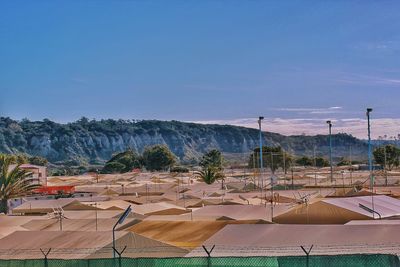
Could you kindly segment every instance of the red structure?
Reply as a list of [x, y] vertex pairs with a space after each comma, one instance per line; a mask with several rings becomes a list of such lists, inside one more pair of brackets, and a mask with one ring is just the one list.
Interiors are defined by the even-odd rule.
[[60, 193], [65, 194], [71, 194], [75, 193], [75, 187], [73, 186], [43, 186], [33, 190], [34, 193], [46, 195], [56, 195]]

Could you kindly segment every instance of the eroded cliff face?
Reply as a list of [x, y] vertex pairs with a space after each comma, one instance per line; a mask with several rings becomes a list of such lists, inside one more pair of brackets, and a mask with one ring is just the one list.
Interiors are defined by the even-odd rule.
[[[181, 161], [188, 161], [200, 157], [204, 152], [215, 148], [220, 150], [224, 153], [237, 154], [247, 153], [258, 146], [258, 130], [240, 127], [217, 125], [203, 125], [173, 121], [169, 122], [161, 121], [134, 121], [110, 120], [94, 121], [82, 120], [67, 124], [59, 124], [46, 120], [38, 122], [24, 121], [19, 122], [6, 118], [0, 118], [0, 152], [12, 153], [21, 152], [45, 157], [52, 162], [71, 160], [100, 161], [108, 160], [114, 153], [123, 151], [129, 148], [141, 153], [145, 147], [157, 144], [166, 144]], [[272, 133], [264, 133], [264, 145], [280, 145], [286, 150], [295, 155], [312, 154], [313, 146], [317, 146], [319, 154], [328, 153], [327, 136], [317, 136], [313, 137], [303, 136], [284, 136]], [[347, 155], [348, 149], [351, 145], [354, 155], [366, 152], [366, 146], [364, 142], [347, 135], [336, 135], [334, 156]]]

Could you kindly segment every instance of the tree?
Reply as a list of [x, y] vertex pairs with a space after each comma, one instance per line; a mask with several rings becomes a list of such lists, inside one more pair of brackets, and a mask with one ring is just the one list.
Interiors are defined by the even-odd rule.
[[125, 151], [117, 154], [112, 157], [109, 161], [107, 161], [103, 169], [102, 168], [102, 173], [124, 173], [129, 172], [136, 168], [141, 168], [142, 166], [142, 158], [131, 149], [129, 149]]
[[[268, 147], [264, 146], [262, 150], [263, 150], [263, 167], [268, 167], [274, 172], [279, 168], [285, 169], [286, 172], [290, 167], [292, 163], [293, 157], [282, 149], [280, 146], [274, 147]], [[248, 163], [249, 167], [260, 168], [260, 149], [256, 148], [250, 156]]]
[[204, 167], [203, 170], [196, 172], [196, 175], [200, 178], [207, 184], [213, 184], [215, 181], [220, 180], [222, 181], [222, 189], [225, 177], [223, 173], [224, 172], [222, 172], [216, 168], [210, 167]]
[[176, 157], [175, 156], [169, 149], [166, 145], [156, 145], [149, 147], [145, 148], [145, 149], [143, 153], [143, 161], [146, 168], [147, 169], [151, 171], [155, 171], [164, 170], [169, 168], [174, 165], [176, 161]]
[[28, 156], [24, 154], [14, 154], [7, 156], [10, 158], [11, 162], [11, 164], [19, 164], [19, 165], [28, 163], [29, 161]]
[[216, 149], [213, 149], [204, 154], [201, 159], [199, 165], [204, 168], [210, 167], [213, 168], [220, 170], [222, 170], [223, 161], [223, 157], [220, 151]]
[[47, 159], [39, 156], [34, 156], [29, 158], [29, 163], [33, 164], [34, 165], [42, 166], [46, 166], [48, 163]]
[[379, 147], [374, 150], [373, 153], [374, 158], [376, 163], [381, 165], [384, 166], [386, 161], [386, 166], [388, 170], [392, 170], [394, 166], [395, 167], [399, 166], [400, 149], [393, 145], [387, 145], [385, 146]]
[[9, 156], [1, 154], [0, 157], [0, 212], [8, 214], [8, 200], [14, 198], [26, 195], [34, 189], [40, 185], [32, 184], [33, 180], [34, 179], [30, 178], [31, 174], [25, 170], [19, 168], [20, 164], [16, 165], [13, 169], [10, 165], [13, 164], [13, 158]]
[[296, 164], [297, 164], [301, 166], [313, 166], [314, 164], [313, 159], [310, 158], [306, 156], [303, 156], [295, 160]]
[[329, 161], [322, 157], [316, 157], [315, 161], [316, 165], [316, 167], [326, 167], [330, 166], [330, 165]]

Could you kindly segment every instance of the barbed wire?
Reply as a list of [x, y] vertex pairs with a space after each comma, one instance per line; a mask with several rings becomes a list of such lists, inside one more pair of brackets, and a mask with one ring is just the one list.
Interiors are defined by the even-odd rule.
[[[25, 256], [30, 257], [31, 255], [42, 259], [42, 253], [40, 249], [45, 250], [51, 249], [49, 256], [52, 258], [63, 255], [70, 256], [74, 255], [78, 258], [84, 255], [90, 255], [94, 257], [97, 255], [112, 255], [113, 251], [113, 247], [81, 248], [65, 248], [45, 247], [36, 248], [22, 249], [0, 249], [0, 258], [4, 259], [8, 256], [18, 256], [18, 258]], [[400, 247], [395, 243], [389, 243], [385, 244], [362, 244], [340, 245], [314, 245], [311, 255], [325, 255], [359, 254], [363, 253], [374, 254], [389, 254], [400, 255]], [[210, 255], [229, 255], [233, 256], [238, 255], [275, 256], [282, 255], [287, 256], [291, 255], [295, 256], [304, 254], [301, 249], [301, 245], [295, 246], [252, 246], [230, 245], [220, 245], [216, 244], [214, 252]], [[129, 257], [129, 254], [140, 256], [140, 254], [144, 254], [149, 255], [153, 254], [157, 257], [173, 257], [187, 255], [191, 257], [206, 257], [207, 255], [201, 246], [181, 246], [177, 247], [171, 246], [152, 246], [150, 247], [127, 247], [123, 254]], [[116, 250], [122, 250], [123, 246], [117, 246]], [[302, 246], [311, 246], [311, 244], [306, 244]]]

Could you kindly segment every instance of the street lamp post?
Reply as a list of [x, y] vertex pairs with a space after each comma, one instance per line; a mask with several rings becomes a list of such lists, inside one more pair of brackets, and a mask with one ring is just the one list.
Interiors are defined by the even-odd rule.
[[370, 115], [371, 111], [372, 113], [372, 108], [367, 108], [367, 114], [366, 112], [368, 124], [368, 160], [370, 176], [370, 189], [373, 190], [374, 183], [373, 179], [374, 180], [372, 173], [372, 156], [371, 137], [371, 132]]
[[329, 128], [329, 149], [330, 165], [330, 173], [331, 183], [333, 183], [333, 174], [332, 151], [332, 123], [329, 119], [326, 123], [328, 124]]
[[[370, 180], [371, 198], [372, 209], [374, 212], [374, 195], [373, 191], [374, 183], [373, 171], [372, 160], [372, 156], [371, 137], [371, 133], [370, 114], [373, 109], [371, 108], [367, 108], [367, 114], [366, 112], [367, 117], [368, 127], [368, 160], [370, 176]], [[373, 213], [373, 217], [375, 220], [375, 213]]]
[[261, 198], [262, 200], [263, 188], [264, 184], [263, 183], [263, 152], [262, 131], [262, 120], [265, 118], [261, 116], [260, 116], [258, 120], [259, 128], [259, 140], [260, 152], [259, 156], [260, 160], [260, 171], [261, 189]]

